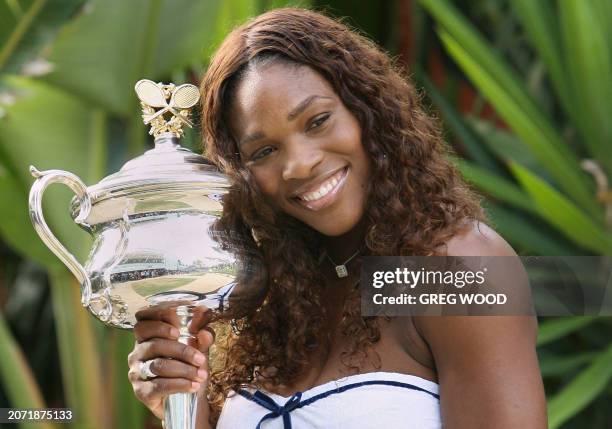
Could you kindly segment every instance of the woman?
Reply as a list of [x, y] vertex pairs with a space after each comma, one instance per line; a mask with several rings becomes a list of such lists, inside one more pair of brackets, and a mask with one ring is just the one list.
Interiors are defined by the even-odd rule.
[[[155, 310], [141, 312], [135, 330], [137, 343], [129, 358], [131, 382], [138, 397], [161, 419], [163, 398], [170, 393], [196, 391], [200, 395], [198, 420], [203, 427], [231, 428], [330, 427], [372, 428], [386, 425], [408, 428], [546, 428], [545, 399], [535, 351], [536, 321], [530, 317], [361, 317], [358, 283], [362, 255], [516, 255], [509, 245], [486, 224], [481, 207], [446, 157], [445, 146], [436, 125], [420, 108], [416, 92], [375, 45], [337, 22], [312, 11], [279, 8], [260, 16], [231, 32], [214, 56], [203, 82], [203, 126], [208, 156], [232, 179], [233, 187], [224, 200], [224, 214], [218, 225], [258, 252], [268, 270], [265, 302], [239, 320], [234, 320], [234, 333], [215, 339], [205, 312], [194, 325], [198, 342], [192, 347], [175, 342], [179, 332]], [[221, 367], [212, 372], [208, 364], [208, 350], [214, 341]], [[154, 378], [143, 381], [138, 375], [142, 363], [150, 360]]]

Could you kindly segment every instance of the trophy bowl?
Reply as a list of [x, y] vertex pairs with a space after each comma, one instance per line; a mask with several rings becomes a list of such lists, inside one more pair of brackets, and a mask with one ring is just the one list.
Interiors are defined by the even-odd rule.
[[[151, 125], [151, 132], [155, 137], [155, 147], [144, 154], [126, 163], [119, 171], [88, 187], [74, 174], [60, 170], [39, 171], [34, 167], [29, 168], [36, 179], [30, 190], [29, 211], [35, 229], [43, 241], [77, 278], [81, 286], [82, 304], [96, 317], [109, 326], [131, 330], [136, 325], [136, 312], [154, 307], [172, 312], [180, 332], [179, 342], [187, 344], [192, 337], [189, 327], [195, 309], [205, 307], [226, 317], [239, 317], [261, 303], [265, 294], [266, 274], [260, 257], [215, 225], [222, 212], [222, 199], [229, 189], [230, 183], [207, 159], [180, 146], [179, 141], [183, 125], [191, 126], [188, 110], [198, 102], [199, 92], [194, 85], [165, 85], [142, 79], [136, 85], [136, 91], [141, 101], [145, 123]], [[71, 213], [75, 223], [92, 235], [93, 244], [86, 262], [82, 265], [56, 238], [45, 221], [42, 208], [42, 200], [45, 189], [54, 182], [69, 186], [75, 194], [71, 204]], [[165, 427], [169, 429], [193, 428], [195, 423], [196, 394], [175, 394], [168, 397], [165, 406]]]

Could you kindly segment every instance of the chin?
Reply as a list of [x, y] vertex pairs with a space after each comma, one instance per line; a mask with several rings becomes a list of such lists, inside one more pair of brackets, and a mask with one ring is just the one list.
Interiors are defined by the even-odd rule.
[[[351, 231], [358, 225], [362, 214], [356, 211], [349, 216], [330, 216], [323, 222], [310, 222], [309, 225], [320, 233], [326, 236], [333, 237], [341, 236]], [[341, 217], [344, 221], [338, 221]]]
[[352, 229], [350, 225], [346, 227], [342, 227], [341, 225], [335, 224], [334, 225], [316, 226], [310, 225], [317, 231], [325, 236], [334, 237], [340, 236], [348, 232]]

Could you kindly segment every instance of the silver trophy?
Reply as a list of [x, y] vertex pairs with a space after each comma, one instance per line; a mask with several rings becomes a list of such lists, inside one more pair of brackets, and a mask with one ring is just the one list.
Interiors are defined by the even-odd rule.
[[[39, 171], [31, 167], [31, 173], [36, 179], [30, 191], [29, 210], [34, 227], [42, 240], [80, 281], [83, 306], [104, 323], [114, 327], [129, 329], [136, 323], [135, 313], [153, 306], [169, 312], [180, 331], [179, 341], [186, 344], [192, 337], [189, 328], [194, 312], [204, 306], [215, 312], [238, 315], [261, 300], [264, 292], [253, 285], [265, 284], [261, 276], [265, 274], [258, 256], [249, 254], [246, 246], [228, 246], [227, 234], [216, 227], [215, 223], [222, 211], [222, 198], [229, 188], [228, 180], [205, 158], [180, 146], [178, 140], [183, 134], [182, 125], [191, 126], [190, 110], [199, 100], [199, 90], [193, 85], [165, 85], [142, 79], [134, 86], [143, 110], [143, 121], [150, 126], [155, 139], [155, 148], [128, 162], [119, 171], [88, 187], [74, 174], [59, 170]], [[83, 265], [61, 244], [48, 227], [43, 216], [42, 199], [45, 188], [54, 183], [61, 183], [71, 188], [76, 194], [71, 203], [71, 212], [74, 222], [91, 234], [94, 240], [88, 259]], [[195, 428], [196, 394], [170, 394], [165, 403], [165, 427], [169, 429], [190, 429]]]

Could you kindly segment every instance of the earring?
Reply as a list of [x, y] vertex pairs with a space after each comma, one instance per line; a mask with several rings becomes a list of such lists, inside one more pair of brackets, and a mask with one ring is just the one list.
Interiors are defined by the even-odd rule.
[[251, 234], [255, 242], [258, 247], [260, 246], [260, 240], [255, 232], [253, 228], [251, 228]]

